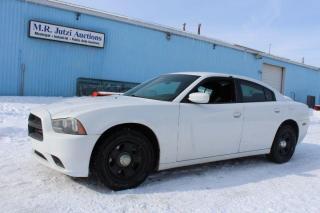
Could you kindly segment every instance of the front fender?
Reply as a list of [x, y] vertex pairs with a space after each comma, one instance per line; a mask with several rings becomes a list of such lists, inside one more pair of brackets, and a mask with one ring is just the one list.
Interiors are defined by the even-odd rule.
[[134, 123], [146, 126], [152, 130], [157, 137], [160, 150], [161, 150], [160, 155], [159, 163], [169, 163], [176, 162], [177, 150], [178, 127], [179, 105], [174, 103], [169, 104], [140, 106], [120, 107], [101, 109], [84, 113], [78, 116], [77, 117], [83, 124], [88, 134], [101, 135], [109, 129], [115, 126], [128, 123]]

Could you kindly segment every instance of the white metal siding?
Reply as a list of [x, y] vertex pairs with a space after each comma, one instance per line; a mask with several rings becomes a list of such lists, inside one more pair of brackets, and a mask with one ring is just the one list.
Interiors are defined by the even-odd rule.
[[268, 84], [274, 88], [281, 92], [283, 92], [282, 89], [283, 75], [283, 71], [282, 67], [275, 66], [267, 64], [263, 64], [262, 73], [262, 81]]

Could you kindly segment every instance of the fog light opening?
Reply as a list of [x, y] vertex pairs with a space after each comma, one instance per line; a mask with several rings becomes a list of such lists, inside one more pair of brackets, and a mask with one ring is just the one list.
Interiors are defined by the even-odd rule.
[[51, 155], [53, 160], [57, 166], [62, 167], [60, 168], [65, 168], [63, 164], [59, 158], [53, 155]]

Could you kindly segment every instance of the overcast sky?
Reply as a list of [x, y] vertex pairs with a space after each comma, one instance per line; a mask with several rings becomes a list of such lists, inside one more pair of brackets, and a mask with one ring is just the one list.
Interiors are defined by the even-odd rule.
[[206, 36], [268, 52], [270, 42], [271, 44], [271, 53], [277, 55], [301, 62], [303, 56], [306, 64], [314, 65], [320, 67], [320, 0], [213, 0], [106, 0], [62, 0], [64, 1], [130, 17], [142, 20], [148, 22], [156, 23], [181, 29], [184, 22], [187, 22], [187, 31], [196, 32], [198, 23], [202, 23], [202, 34]]

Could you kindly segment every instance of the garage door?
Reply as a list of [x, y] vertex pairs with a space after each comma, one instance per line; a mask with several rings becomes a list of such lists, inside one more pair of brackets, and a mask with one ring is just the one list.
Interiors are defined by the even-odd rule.
[[283, 75], [283, 68], [281, 67], [271, 65], [267, 64], [263, 64], [262, 73], [262, 80], [263, 82], [268, 84], [272, 87], [276, 89], [281, 92], [284, 92], [282, 91]]

